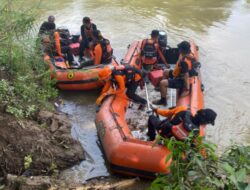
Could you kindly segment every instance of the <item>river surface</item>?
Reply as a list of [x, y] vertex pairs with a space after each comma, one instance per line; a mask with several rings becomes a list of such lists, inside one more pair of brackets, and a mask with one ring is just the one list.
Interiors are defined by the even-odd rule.
[[[208, 126], [206, 138], [218, 145], [219, 150], [224, 150], [232, 141], [246, 144], [250, 144], [250, 54], [250, 0], [186, 0], [182, 1], [170, 0], [94, 0], [57, 0], [51, 1], [47, 0], [43, 0], [41, 4], [40, 16], [38, 20], [38, 25], [50, 15], [55, 15], [57, 27], [63, 26], [67, 27], [73, 32], [80, 32], [80, 28], [83, 16], [89, 16], [101, 31], [104, 36], [109, 39], [114, 50], [114, 54], [119, 61], [124, 55], [127, 49], [128, 44], [135, 40], [140, 40], [148, 37], [152, 29], [161, 29], [167, 31], [168, 35], [168, 45], [174, 46], [183, 40], [188, 40], [192, 39], [200, 46], [200, 60], [202, 64], [202, 76], [205, 86], [205, 107], [214, 109], [218, 114], [215, 126]], [[97, 145], [96, 129], [94, 123], [95, 111], [94, 102], [99, 93], [95, 92], [72, 92], [62, 93], [62, 97], [65, 103], [60, 108], [63, 112], [70, 113], [73, 125], [72, 133], [75, 138], [79, 139], [87, 153], [88, 160], [66, 172], [65, 176], [77, 181], [82, 182], [90, 177], [101, 175], [108, 175], [99, 147]], [[25, 3], [38, 2], [33, 0], [26, 0]]]

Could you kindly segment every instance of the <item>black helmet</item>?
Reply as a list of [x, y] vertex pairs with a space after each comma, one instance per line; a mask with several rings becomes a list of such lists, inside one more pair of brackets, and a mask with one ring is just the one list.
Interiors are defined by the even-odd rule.
[[90, 23], [90, 21], [91, 21], [89, 17], [84, 17], [83, 19], [83, 23]]
[[152, 30], [151, 35], [151, 37], [158, 37], [159, 35], [159, 30]]
[[196, 115], [198, 118], [200, 122], [200, 124], [210, 124], [214, 125], [215, 124], [215, 120], [217, 116], [216, 112], [211, 109], [207, 108], [209, 109], [202, 109], [198, 111]]
[[191, 49], [190, 43], [186, 41], [183, 41], [177, 45], [178, 48], [180, 52], [182, 52], [186, 54], [190, 53], [191, 51], [190, 47]]

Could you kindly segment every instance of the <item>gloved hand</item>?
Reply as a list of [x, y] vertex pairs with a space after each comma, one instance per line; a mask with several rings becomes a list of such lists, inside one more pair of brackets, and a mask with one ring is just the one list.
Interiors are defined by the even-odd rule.
[[159, 108], [158, 107], [151, 104], [150, 103], [150, 107], [154, 113], [155, 112], [157, 112], [155, 111]]
[[100, 105], [105, 97], [106, 95], [107, 97], [108, 93], [104, 93], [102, 94], [97, 98], [96, 103], [98, 105]]

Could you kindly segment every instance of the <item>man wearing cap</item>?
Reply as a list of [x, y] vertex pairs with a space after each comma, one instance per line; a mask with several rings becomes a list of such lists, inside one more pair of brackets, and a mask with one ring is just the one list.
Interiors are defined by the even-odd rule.
[[[157, 117], [153, 115], [150, 116], [148, 122], [148, 135], [150, 138], [150, 140], [154, 140], [156, 135], [156, 130], [161, 136], [166, 137], [175, 136], [175, 133], [172, 132], [172, 128], [174, 125], [178, 125], [182, 123], [183, 123], [183, 130], [184, 128], [183, 134], [189, 133], [193, 130], [199, 131], [200, 125], [212, 124], [213, 126], [217, 115], [212, 109], [202, 109], [198, 110], [196, 114], [193, 116], [186, 106], [178, 106], [171, 109], [164, 110], [151, 106], [152, 110], [156, 113], [167, 118], [168, 119], [166, 119], [162, 121]], [[178, 140], [181, 137], [177, 137]]]
[[142, 42], [141, 49], [143, 72], [147, 74], [153, 67], [157, 62], [158, 64], [158, 56], [161, 60], [163, 64], [164, 63], [168, 69], [169, 67], [169, 66], [164, 56], [158, 43], [159, 33], [159, 31], [157, 30], [152, 30], [151, 35], [151, 39], [144, 39]]
[[192, 59], [194, 59], [194, 57], [192, 53], [191, 52], [191, 47], [189, 42], [185, 41], [184, 41], [179, 44], [178, 45], [178, 49], [180, 54], [174, 70], [167, 71], [167, 77], [160, 82], [160, 87], [161, 99], [153, 101], [152, 103], [156, 105], [167, 105], [167, 98], [166, 100], [167, 92], [167, 88], [171, 88], [178, 89], [182, 92], [181, 96], [186, 96], [189, 92], [190, 87], [189, 82], [189, 77], [196, 76], [198, 75], [193, 66]]
[[48, 21], [43, 22], [43, 23], [40, 28], [39, 31], [39, 35], [45, 34], [49, 32], [54, 31], [56, 28], [56, 26], [54, 22], [55, 22], [55, 17], [51, 15], [51, 16], [48, 17]]
[[[122, 67], [112, 70], [108, 67], [103, 69], [99, 72], [99, 80], [101, 80], [105, 82], [105, 84], [102, 90], [101, 94], [97, 100], [96, 103], [98, 105], [100, 104], [105, 96], [112, 94], [119, 94], [124, 93], [126, 88], [128, 88], [127, 89], [126, 93], [127, 97], [140, 104], [140, 109], [144, 108], [147, 102], [145, 99], [136, 94], [135, 95], [136, 90], [139, 85], [140, 81], [142, 80], [141, 73], [139, 70], [130, 66], [120, 66]], [[111, 88], [116, 85], [116, 89]]]
[[90, 43], [93, 39], [93, 31], [96, 30], [97, 30], [97, 26], [93, 23], [91, 21], [89, 17], [84, 17], [83, 20], [83, 26], [82, 24], [80, 31], [81, 29], [81, 33], [82, 41], [80, 43], [79, 54], [79, 58], [81, 62], [83, 55], [84, 57], [84, 52], [86, 48], [89, 48], [89, 41]]

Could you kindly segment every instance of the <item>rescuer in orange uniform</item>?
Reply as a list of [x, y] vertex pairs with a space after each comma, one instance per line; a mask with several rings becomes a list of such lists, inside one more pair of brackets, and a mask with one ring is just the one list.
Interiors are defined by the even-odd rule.
[[183, 91], [185, 92], [180, 95], [182, 96], [186, 96], [189, 92], [190, 86], [189, 81], [189, 77], [196, 76], [198, 75], [198, 73], [195, 69], [192, 59], [193, 59], [193, 55], [190, 48], [190, 43], [186, 41], [184, 41], [177, 45], [180, 53], [180, 57], [178, 61], [174, 70], [170, 72], [169, 73], [168, 79], [163, 79], [160, 83], [160, 89], [161, 99], [153, 101], [152, 103], [156, 105], [167, 105], [167, 98], [166, 100], [167, 92], [167, 88], [171, 88], [178, 89], [182, 92]]
[[140, 84], [142, 81], [143, 83], [142, 79], [141, 72], [137, 69], [130, 66], [123, 66], [119, 68], [111, 70], [110, 68], [105, 68], [99, 72], [99, 80], [101, 80], [105, 81], [105, 84], [99, 97], [95, 103], [100, 104], [105, 96], [111, 94], [116, 94], [125, 93], [125, 89], [127, 88], [126, 94], [129, 98], [138, 103], [142, 106], [140, 108], [146, 107], [145, 106], [147, 102], [146, 100], [135, 93], [137, 88]]
[[[199, 130], [200, 125], [212, 124], [213, 126], [217, 115], [212, 109], [202, 109], [198, 110], [196, 114], [193, 117], [191, 113], [185, 106], [178, 106], [174, 108], [165, 110], [156, 108], [151, 105], [152, 110], [156, 113], [162, 116], [166, 117], [166, 119], [162, 121], [157, 117], [155, 115], [151, 115], [149, 118], [148, 123], [148, 137], [149, 135], [151, 141], [155, 139], [156, 132], [157, 130], [159, 134], [164, 137], [169, 137], [173, 135], [176, 136], [174, 135], [176, 134], [172, 133], [172, 129], [173, 125], [178, 125], [182, 123], [183, 128], [182, 126], [179, 130], [183, 130], [182, 131], [181, 135], [185, 135], [191, 131], [194, 130]], [[178, 139], [182, 139], [182, 137], [178, 136], [175, 137]], [[181, 126], [176, 126], [179, 127]]]

